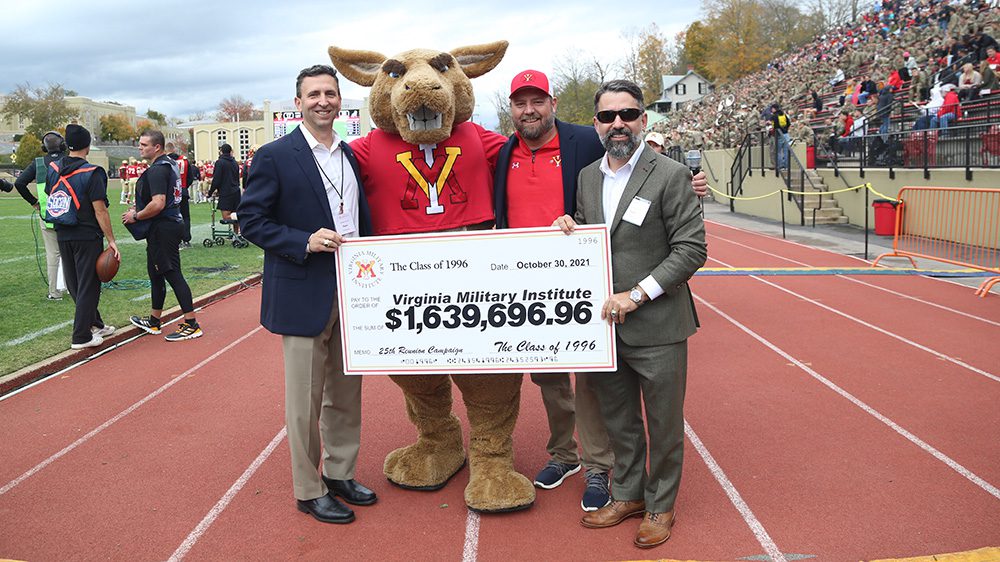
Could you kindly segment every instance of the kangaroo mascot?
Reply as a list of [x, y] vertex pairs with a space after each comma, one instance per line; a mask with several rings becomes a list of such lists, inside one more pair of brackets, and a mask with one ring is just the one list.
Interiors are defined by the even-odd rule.
[[[369, 103], [371, 116], [378, 129], [350, 144], [360, 164], [362, 180], [371, 210], [374, 234], [383, 235], [490, 228], [494, 221], [492, 178], [497, 155], [506, 138], [469, 122], [475, 105], [471, 80], [492, 70], [505, 54], [508, 42], [501, 42], [457, 48], [449, 52], [416, 48], [389, 58], [378, 52], [328, 48], [333, 64], [346, 79], [371, 89]], [[466, 464], [461, 423], [452, 412], [452, 381], [461, 391], [471, 428], [468, 456], [471, 477], [463, 495], [469, 508], [478, 512], [504, 512], [525, 509], [533, 505], [535, 494], [531, 481], [513, 469], [512, 434], [518, 414], [522, 374], [492, 375], [408, 375], [391, 377], [404, 393], [408, 417], [418, 430], [417, 442], [389, 453], [384, 463], [384, 472], [389, 481], [408, 490], [438, 490]]]

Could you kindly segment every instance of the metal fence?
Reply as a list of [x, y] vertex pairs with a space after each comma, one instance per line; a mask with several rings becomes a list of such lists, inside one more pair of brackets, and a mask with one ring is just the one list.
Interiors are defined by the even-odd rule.
[[859, 169], [863, 178], [865, 168], [889, 168], [891, 178], [895, 178], [894, 169], [923, 169], [925, 178], [930, 179], [930, 169], [941, 168], [965, 168], [967, 180], [971, 180], [973, 175], [972, 168], [1000, 168], [1000, 124], [985, 124], [913, 131], [902, 131], [856, 137], [817, 137], [816, 165], [842, 169]]

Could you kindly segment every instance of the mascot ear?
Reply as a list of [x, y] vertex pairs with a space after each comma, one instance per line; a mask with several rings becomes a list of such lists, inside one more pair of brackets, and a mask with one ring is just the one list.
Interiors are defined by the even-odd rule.
[[365, 87], [369, 87], [373, 85], [380, 70], [382, 63], [386, 60], [386, 56], [373, 51], [351, 50], [331, 46], [327, 51], [335, 68], [350, 81]]
[[465, 74], [471, 79], [485, 74], [497, 66], [505, 54], [508, 45], [508, 41], [499, 41], [491, 43], [460, 47], [454, 49], [450, 52], [455, 58]]

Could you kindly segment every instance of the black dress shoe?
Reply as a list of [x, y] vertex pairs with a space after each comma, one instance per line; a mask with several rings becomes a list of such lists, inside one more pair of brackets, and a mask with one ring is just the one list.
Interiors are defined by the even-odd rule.
[[323, 476], [323, 479], [332, 495], [340, 496], [345, 501], [350, 504], [362, 506], [373, 505], [377, 500], [377, 496], [373, 491], [353, 479], [345, 480], [335, 480]]
[[355, 516], [352, 510], [340, 502], [329, 494], [310, 500], [297, 500], [297, 507], [301, 512], [309, 514], [319, 521], [328, 523], [343, 524], [349, 523], [355, 520]]

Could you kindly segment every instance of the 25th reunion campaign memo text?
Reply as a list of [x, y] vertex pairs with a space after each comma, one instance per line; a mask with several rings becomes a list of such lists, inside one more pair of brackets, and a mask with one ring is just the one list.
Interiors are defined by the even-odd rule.
[[350, 239], [340, 246], [337, 277], [341, 333], [344, 344], [344, 368], [346, 374], [447, 374], [616, 371], [614, 327], [600, 319], [600, 309], [612, 290], [609, 235], [606, 226], [581, 226], [569, 236], [554, 228], [539, 228], [425, 234]]

